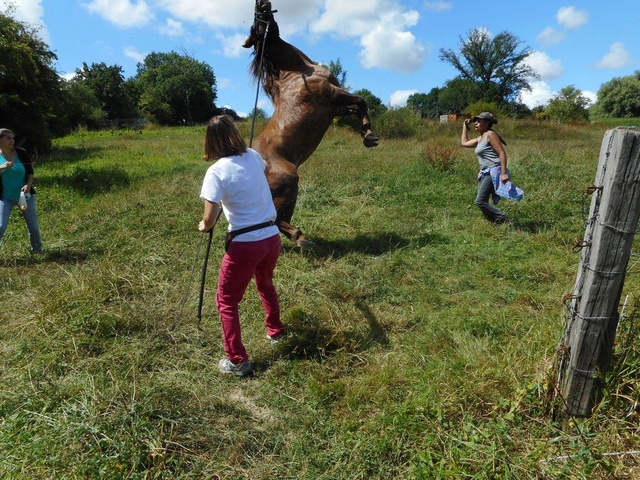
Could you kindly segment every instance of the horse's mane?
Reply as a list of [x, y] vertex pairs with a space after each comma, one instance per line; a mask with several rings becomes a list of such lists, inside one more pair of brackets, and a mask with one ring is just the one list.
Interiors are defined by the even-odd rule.
[[279, 94], [277, 80], [280, 74], [280, 67], [274, 63], [273, 59], [267, 52], [262, 53], [268, 46], [271, 51], [279, 48], [283, 50], [290, 50], [290, 59], [297, 55], [302, 62], [306, 62], [312, 64], [316, 64], [310, 58], [296, 47], [286, 42], [280, 38], [278, 25], [274, 20], [269, 24], [269, 29], [266, 39], [262, 38], [254, 38], [255, 42], [252, 61], [249, 69], [252, 77], [261, 84], [268, 97], [273, 101]]
[[269, 57], [263, 54], [265, 48], [265, 44], [274, 42], [280, 40], [279, 35], [279, 28], [276, 22], [271, 20], [269, 24], [269, 28], [266, 39], [261, 36], [257, 36], [253, 28], [251, 34], [254, 38], [254, 51], [252, 52], [253, 58], [249, 68], [251, 76], [262, 85], [265, 92], [273, 102], [278, 93], [275, 80], [278, 76], [278, 71]]

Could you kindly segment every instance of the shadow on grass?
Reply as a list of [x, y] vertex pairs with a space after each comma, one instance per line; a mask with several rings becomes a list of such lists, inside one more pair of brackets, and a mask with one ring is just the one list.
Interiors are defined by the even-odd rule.
[[130, 177], [126, 170], [119, 166], [102, 167], [102, 168], [76, 166], [69, 175], [63, 175], [46, 177], [39, 181], [39, 185], [46, 187], [49, 186], [59, 186], [71, 188], [85, 195], [93, 195], [126, 188], [131, 184]]
[[275, 358], [283, 358], [305, 360], [322, 361], [340, 352], [356, 353], [365, 351], [376, 345], [386, 346], [389, 342], [386, 330], [366, 304], [360, 301], [356, 301], [355, 306], [362, 314], [368, 325], [368, 332], [364, 333], [353, 328], [335, 329], [321, 325], [321, 320], [298, 309], [291, 312], [284, 321], [286, 328], [286, 334], [277, 345], [272, 354], [266, 358], [254, 360], [254, 367], [259, 371], [267, 371]]
[[97, 157], [104, 149], [104, 147], [93, 146], [89, 147], [75, 147], [66, 146], [62, 147], [55, 147], [49, 155], [39, 156], [36, 160], [36, 169], [38, 164], [47, 164], [63, 163], [67, 164], [77, 162], [93, 157]]
[[320, 239], [312, 239], [313, 246], [302, 249], [283, 239], [283, 249], [286, 251], [302, 251], [318, 258], [339, 258], [352, 253], [356, 253], [377, 256], [406, 247], [413, 244], [419, 247], [429, 245], [449, 243], [445, 237], [438, 234], [428, 234], [418, 237], [407, 239], [395, 233], [380, 233], [376, 235], [359, 235], [349, 238], [327, 241]]
[[86, 261], [91, 253], [84, 251], [64, 249], [66, 250], [58, 250], [46, 251], [39, 254], [33, 254], [7, 259], [0, 260], [0, 266], [5, 267], [25, 266], [40, 263], [57, 263], [62, 264], [66, 263], [73, 264]]
[[528, 220], [524, 219], [522, 220], [514, 220], [511, 225], [515, 230], [522, 231], [530, 233], [538, 233], [546, 231], [554, 226], [554, 222], [548, 221], [544, 221]]

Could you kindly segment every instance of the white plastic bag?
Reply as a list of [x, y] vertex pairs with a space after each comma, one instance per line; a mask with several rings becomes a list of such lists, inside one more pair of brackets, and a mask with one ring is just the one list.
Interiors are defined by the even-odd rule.
[[19, 201], [18, 199], [18, 204], [22, 212], [26, 211], [28, 207], [27, 204], [27, 200], [30, 196], [30, 194], [25, 194], [22, 190], [20, 193]]

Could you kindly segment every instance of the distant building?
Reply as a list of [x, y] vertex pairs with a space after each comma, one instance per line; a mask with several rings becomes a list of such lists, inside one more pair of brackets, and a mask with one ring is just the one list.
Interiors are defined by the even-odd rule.
[[439, 120], [440, 118], [440, 123], [456, 123], [458, 120], [471, 118], [472, 117], [468, 114], [455, 114], [451, 113], [453, 114], [441, 115], [440, 114]]

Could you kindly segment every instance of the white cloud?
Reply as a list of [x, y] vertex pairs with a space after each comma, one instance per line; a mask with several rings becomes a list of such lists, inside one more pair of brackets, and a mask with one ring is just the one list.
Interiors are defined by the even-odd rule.
[[171, 19], [167, 19], [166, 22], [159, 30], [161, 34], [171, 37], [179, 37], [183, 36], [185, 31], [182, 22]]
[[531, 91], [529, 92], [522, 92], [520, 95], [520, 101], [530, 108], [546, 105], [555, 94], [547, 83], [540, 81], [530, 81]]
[[424, 9], [429, 10], [440, 12], [446, 11], [451, 9], [453, 5], [452, 2], [448, 1], [439, 0], [439, 1], [424, 1]]
[[76, 72], [75, 71], [71, 72], [59, 73], [60, 75], [63, 79], [68, 81], [71, 80], [76, 77]]
[[234, 89], [234, 84], [231, 79], [224, 77], [216, 77], [216, 83], [218, 90], [230, 89]]
[[[305, 31], [310, 23], [320, 17], [320, 13], [321, 9], [325, 3], [325, 0], [278, 0], [276, 5], [272, 6], [279, 11], [276, 15], [276, 19], [279, 25], [281, 37], [286, 40], [295, 34]], [[249, 19], [254, 15], [252, 10]]]
[[[233, 30], [242, 29], [248, 36], [254, 13], [254, 2], [246, 0], [241, 1], [235, 0], [209, 0], [205, 2], [201, 0], [156, 0], [154, 4], [168, 12], [174, 17], [183, 21], [202, 24], [227, 30]], [[281, 36], [286, 39], [294, 33], [304, 30], [310, 21], [319, 16], [319, 10], [324, 2], [323, 0], [306, 0], [302, 2], [298, 0], [280, 0], [272, 7], [277, 10], [276, 19], [279, 25]]]
[[123, 51], [125, 57], [132, 59], [137, 63], [142, 63], [146, 57], [148, 55], [138, 51], [136, 48], [132, 47], [125, 47]]
[[216, 35], [216, 37], [219, 41], [222, 47], [222, 51], [225, 57], [230, 58], [238, 58], [247, 55], [247, 50], [242, 47], [247, 35], [238, 33], [230, 36], [226, 36], [221, 34]]
[[390, 105], [395, 108], [402, 107], [406, 106], [407, 101], [410, 96], [418, 92], [418, 90], [403, 90], [397, 91], [391, 94], [390, 99]]
[[416, 72], [424, 63], [428, 53], [427, 48], [421, 44], [411, 32], [392, 29], [381, 23], [374, 27], [365, 35], [361, 39], [362, 50], [359, 55], [361, 63], [365, 68], [371, 68], [378, 67], [400, 72]]
[[18, 21], [29, 24], [37, 28], [40, 38], [48, 44], [51, 43], [49, 33], [46, 28], [43, 21], [44, 9], [42, 5], [42, 0], [22, 0], [18, 1], [14, 0], [0, 0], [0, 10], [4, 11], [10, 8], [15, 8], [14, 14], [12, 16]]
[[553, 60], [545, 53], [538, 51], [534, 51], [526, 58], [525, 62], [539, 75], [542, 80], [549, 80], [560, 77], [563, 73], [563, 67], [560, 60]]
[[588, 22], [588, 12], [585, 10], [579, 10], [572, 6], [564, 7], [559, 9], [556, 15], [556, 19], [560, 25], [568, 29], [574, 29], [580, 27]]
[[114, 25], [121, 28], [141, 27], [147, 25], [154, 17], [153, 13], [145, 0], [139, 0], [133, 4], [130, 0], [92, 0], [91, 2], [81, 4], [90, 12], [99, 15]]
[[310, 25], [311, 32], [319, 35], [328, 34], [340, 38], [359, 37], [361, 48], [359, 56], [362, 65], [366, 68], [379, 67], [401, 72], [412, 72], [418, 70], [424, 63], [429, 51], [409, 29], [418, 23], [420, 16], [415, 10], [403, 10], [401, 3], [385, 0], [371, 0], [367, 2], [346, 2], [342, 0], [327, 0], [325, 10], [318, 20]]
[[321, 15], [319, 19], [311, 24], [310, 29], [313, 33], [320, 34], [329, 34], [339, 37], [347, 38], [352, 37], [360, 37], [365, 34], [377, 23], [379, 23], [382, 16], [382, 11], [392, 15], [401, 10], [386, 0], [371, 0], [367, 2], [362, 2], [338, 0], [327, 0], [325, 10]]
[[607, 54], [596, 64], [597, 68], [602, 68], [615, 69], [627, 66], [631, 64], [631, 58], [623, 43], [617, 42], [611, 45]]
[[597, 99], [597, 93], [596, 93], [589, 91], [582, 91], [582, 95], [585, 97], [586, 97], [589, 102], [589, 106], [590, 106], [596, 103]]
[[[191, 22], [199, 22], [214, 26], [238, 28], [248, 21], [253, 18], [254, 2], [240, 2], [236, 0], [212, 0], [204, 2], [201, 0], [160, 0], [158, 3], [162, 8], [171, 13], [174, 17]], [[249, 24], [247, 27], [247, 34], [249, 29]]]
[[539, 33], [537, 37], [538, 41], [545, 45], [549, 46], [561, 42], [566, 36], [564, 33], [556, 30], [552, 27], [546, 27]]
[[13, 0], [0, 0], [0, 6], [2, 11], [6, 10], [9, 7], [15, 7], [15, 13], [14, 18], [20, 21], [31, 24], [41, 24], [44, 11], [42, 5], [42, 0], [23, 0], [19, 1]]

